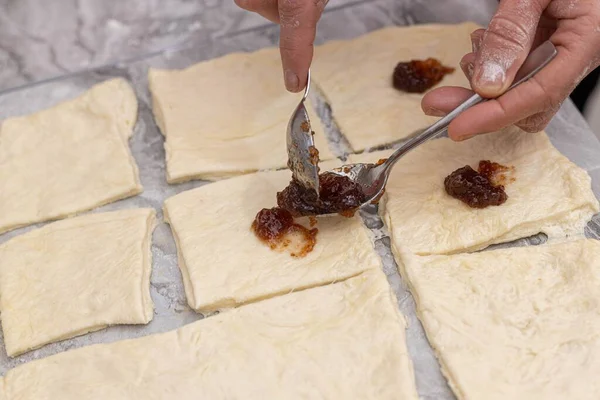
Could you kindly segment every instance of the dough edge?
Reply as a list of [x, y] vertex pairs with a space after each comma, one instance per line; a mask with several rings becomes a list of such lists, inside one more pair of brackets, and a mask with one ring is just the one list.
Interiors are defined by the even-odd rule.
[[[94, 89], [104, 85], [119, 85], [123, 89], [122, 93], [133, 103], [133, 111], [131, 117], [135, 122], [130, 131], [124, 133], [117, 127], [118, 132], [124, 145], [124, 149], [128, 157], [135, 183], [135, 187], [126, 192], [105, 199], [97, 202], [95, 204], [80, 208], [79, 210], [65, 213], [55, 213], [44, 219], [11, 224], [4, 226], [0, 226], [0, 235], [21, 228], [44, 222], [51, 222], [73, 217], [103, 206], [141, 194], [143, 190], [139, 175], [139, 169], [131, 151], [129, 141], [132, 137], [137, 123], [139, 105], [134, 91], [128, 83], [122, 78], [113, 78], [98, 83], [89, 88], [79, 95], [75, 97], [61, 101], [50, 107], [45, 108], [36, 112], [17, 117], [15, 118], [23, 118], [31, 116], [43, 111], [49, 110], [60, 106], [64, 103], [74, 102], [86, 96], [90, 96]], [[2, 121], [0, 121], [0, 137], [2, 133]]]
[[[153, 303], [150, 292], [150, 280], [152, 269], [152, 256], [151, 249], [153, 232], [156, 226], [156, 211], [151, 208], [141, 208], [137, 209], [121, 210], [116, 211], [147, 211], [146, 224], [146, 231], [142, 243], [143, 265], [142, 278], [140, 283], [141, 289], [141, 309], [143, 313], [141, 322], [137, 323], [127, 323], [133, 325], [143, 325], [148, 323], [153, 319], [154, 311]], [[123, 325], [122, 323], [116, 322], [111, 324], [99, 324], [66, 333], [49, 341], [32, 346], [9, 346], [5, 341], [5, 347], [7, 354], [10, 358], [14, 358], [24, 354], [41, 348], [47, 345], [73, 338], [104, 329], [110, 326]]]

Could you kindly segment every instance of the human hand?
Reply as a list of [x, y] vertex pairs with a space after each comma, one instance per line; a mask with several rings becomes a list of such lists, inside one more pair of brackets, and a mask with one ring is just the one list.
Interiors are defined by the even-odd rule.
[[[471, 36], [473, 52], [465, 55], [461, 61], [461, 67], [471, 82], [474, 91], [486, 98], [501, 97], [475, 106], [461, 114], [450, 124], [448, 132], [453, 140], [464, 140], [478, 134], [495, 131], [514, 123], [525, 131], [534, 132], [544, 129], [564, 101], [583, 78], [600, 64], [600, 0], [501, 0], [499, 7], [487, 30], [476, 30]], [[531, 49], [549, 39], [557, 47], [558, 55], [551, 63], [529, 80], [504, 95]], [[426, 94], [422, 101], [422, 108], [427, 115], [444, 116], [474, 93], [470, 90], [454, 87], [441, 87]]]
[[317, 23], [326, 5], [329, 0], [234, 0], [238, 6], [249, 11], [255, 12], [271, 21], [280, 24], [280, 49], [283, 67], [285, 87], [292, 92], [299, 92], [306, 86], [308, 72], [313, 56], [313, 45], [315, 37]]

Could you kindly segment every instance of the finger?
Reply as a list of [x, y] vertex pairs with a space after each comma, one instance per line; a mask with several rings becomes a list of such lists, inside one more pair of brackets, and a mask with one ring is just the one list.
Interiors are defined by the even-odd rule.
[[541, 131], [547, 127], [551, 120], [558, 110], [558, 108], [555, 110], [551, 110], [535, 114], [523, 120], [516, 123], [515, 125], [527, 132], [533, 133]]
[[235, 0], [236, 5], [245, 10], [257, 13], [270, 21], [275, 23], [279, 23], [279, 17], [278, 4], [277, 0]]
[[484, 34], [478, 54], [474, 64], [473, 86], [476, 92], [485, 97], [496, 97], [503, 93], [511, 84], [517, 71], [527, 56], [534, 40], [539, 19], [550, 0], [531, 0], [526, 2], [522, 0], [502, 0], [497, 11]]
[[421, 103], [424, 114], [432, 116], [444, 116], [473, 95], [473, 91], [460, 87], [440, 87], [429, 92], [424, 96]]
[[554, 19], [574, 19], [583, 16], [592, 14], [592, 9], [598, 5], [585, 0], [554, 0], [549, 5], [546, 11], [546, 13]]
[[284, 72], [284, 77], [286, 88], [292, 92], [297, 92], [303, 89], [306, 85], [308, 72], [313, 56], [313, 47], [316, 31], [316, 26], [325, 5], [324, 1], [315, 2], [314, 0], [279, 0], [280, 35], [280, 48]]
[[[579, 43], [581, 47], [572, 52], [563, 46], [557, 46], [558, 55], [552, 62], [528, 81], [511, 90], [500, 97], [475, 106], [458, 116], [449, 126], [449, 136], [457, 140], [477, 134], [495, 131], [516, 123], [538, 113], [551, 111], [555, 111], [562, 101], [566, 98], [577, 83], [581, 80], [582, 72], [589, 68], [589, 62], [581, 55], [586, 53], [587, 44]], [[556, 44], [557, 38], [552, 37]]]

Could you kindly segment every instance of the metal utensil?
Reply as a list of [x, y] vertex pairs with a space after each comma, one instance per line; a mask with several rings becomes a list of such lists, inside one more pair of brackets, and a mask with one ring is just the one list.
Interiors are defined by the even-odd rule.
[[314, 144], [314, 133], [311, 128], [309, 117], [304, 103], [308, 96], [310, 90], [311, 78], [309, 69], [307, 84], [302, 98], [299, 104], [295, 110], [288, 124], [287, 131], [288, 168], [292, 171], [293, 178], [306, 188], [314, 190], [318, 196], [319, 190], [319, 185], [318, 152]]
[[[397, 149], [386, 161], [378, 165], [361, 163], [351, 164], [335, 169], [331, 172], [348, 177], [360, 185], [363, 191], [367, 196], [367, 200], [362, 204], [367, 204], [381, 196], [393, 167], [400, 158], [426, 141], [441, 135], [446, 132], [450, 122], [463, 112], [475, 105], [488, 100], [475, 94], [447, 115]], [[547, 41], [531, 52], [518, 72], [514, 82], [508, 90], [512, 89], [530, 78], [547, 65], [557, 54], [557, 50], [551, 42]]]
[[306, 188], [314, 190], [318, 196], [319, 190], [318, 152], [314, 144], [314, 139], [308, 114], [304, 104], [310, 91], [311, 79], [310, 69], [308, 75], [307, 84], [303, 96], [293, 114], [288, 124], [287, 131], [288, 168], [292, 171], [293, 178]]

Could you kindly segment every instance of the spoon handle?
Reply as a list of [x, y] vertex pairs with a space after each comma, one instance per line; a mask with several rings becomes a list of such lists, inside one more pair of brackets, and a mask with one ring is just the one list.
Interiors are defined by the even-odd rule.
[[[483, 98], [477, 94], [474, 95], [461, 104], [447, 115], [416, 136], [411, 139], [394, 152], [383, 165], [386, 175], [394, 164], [404, 155], [428, 140], [436, 137], [446, 132], [449, 125], [456, 117], [466, 110], [489, 99]], [[529, 79], [546, 66], [557, 55], [557, 51], [555, 47], [550, 41], [546, 41], [541, 45], [531, 52], [517, 73], [514, 82], [507, 90], [510, 90]]]

